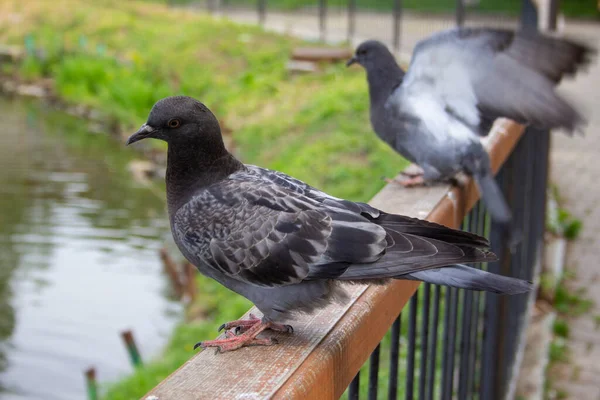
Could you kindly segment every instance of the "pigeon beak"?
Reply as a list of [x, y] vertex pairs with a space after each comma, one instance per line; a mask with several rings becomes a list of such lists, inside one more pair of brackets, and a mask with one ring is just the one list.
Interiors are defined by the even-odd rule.
[[139, 130], [129, 137], [125, 145], [129, 145], [143, 139], [149, 137], [147, 136], [156, 130], [151, 125], [143, 124], [140, 128]]
[[346, 62], [346, 66], [348, 67], [358, 62], [357, 58], [355, 57], [353, 57]]

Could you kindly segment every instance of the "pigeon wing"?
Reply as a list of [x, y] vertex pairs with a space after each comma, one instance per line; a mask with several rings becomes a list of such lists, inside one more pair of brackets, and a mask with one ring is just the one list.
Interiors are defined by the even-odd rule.
[[[481, 28], [459, 28], [438, 33], [421, 42], [416, 46], [411, 63], [403, 84], [392, 96], [396, 98], [398, 104], [408, 103], [411, 110], [426, 104], [434, 104], [438, 112], [445, 111], [448, 116], [461, 122], [473, 131], [483, 135], [487, 134], [495, 117], [507, 117], [522, 123], [532, 123], [540, 126], [553, 127], [561, 126], [573, 130], [582, 120], [581, 115], [555, 93], [554, 86], [566, 75], [574, 74], [579, 67], [589, 62], [592, 50], [585, 46], [568, 40], [543, 36], [534, 32], [516, 32], [505, 30]], [[422, 119], [428, 116], [420, 115], [427, 111], [416, 111], [417, 116]], [[436, 128], [440, 129], [446, 121], [441, 121]]]
[[175, 214], [173, 224], [178, 243], [184, 255], [196, 264], [200, 264], [239, 280], [261, 286], [280, 286], [298, 283], [307, 277], [311, 268], [316, 265], [332, 265], [332, 269], [340, 268], [340, 274], [350, 262], [374, 262], [381, 256], [387, 246], [385, 230], [370, 222], [359, 214], [341, 207], [330, 207], [295, 191], [262, 179], [251, 173], [244, 172], [231, 175], [229, 179], [210, 186], [194, 197]]

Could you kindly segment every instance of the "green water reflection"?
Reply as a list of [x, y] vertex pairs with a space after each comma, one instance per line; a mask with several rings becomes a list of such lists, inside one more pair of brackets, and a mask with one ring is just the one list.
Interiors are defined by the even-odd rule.
[[39, 104], [0, 98], [0, 377], [0, 399], [82, 399], [86, 395], [82, 371], [90, 365], [96, 366], [101, 380], [111, 380], [130, 370], [126, 353], [120, 341], [119, 332], [123, 329], [132, 328], [146, 357], [157, 353], [163, 345], [180, 312], [179, 304], [168, 299], [166, 282], [162, 274], [157, 252], [168, 232], [163, 200], [152, 190], [133, 181], [127, 170], [133, 152], [105, 135], [86, 133], [86, 125], [76, 118], [52, 111]]

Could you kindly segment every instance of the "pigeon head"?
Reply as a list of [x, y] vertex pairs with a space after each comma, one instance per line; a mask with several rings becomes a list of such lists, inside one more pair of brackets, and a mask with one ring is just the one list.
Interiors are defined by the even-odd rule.
[[348, 61], [346, 65], [349, 66], [356, 63], [359, 64], [368, 70], [382, 62], [391, 61], [395, 64], [395, 60], [394, 57], [383, 43], [375, 40], [370, 40], [362, 43], [358, 46], [353, 57]]
[[201, 143], [210, 144], [222, 144], [220, 127], [217, 119], [209, 109], [202, 103], [190, 97], [184, 96], [175, 96], [162, 99], [154, 105], [149, 115], [147, 122], [142, 125], [138, 131], [128, 138], [126, 145], [148, 138], [161, 139], [171, 145], [188, 145]]

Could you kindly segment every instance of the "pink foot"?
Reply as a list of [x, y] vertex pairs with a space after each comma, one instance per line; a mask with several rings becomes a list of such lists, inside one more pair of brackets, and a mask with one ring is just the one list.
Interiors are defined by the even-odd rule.
[[401, 175], [409, 177], [413, 177], [420, 176], [424, 174], [424, 170], [419, 166], [416, 164], [411, 164], [399, 173], [401, 174]]
[[[282, 328], [286, 332], [293, 332], [290, 325], [282, 325], [271, 322], [262, 322], [260, 319], [256, 318], [250, 320], [241, 320], [245, 324], [241, 324], [248, 330], [238, 336], [233, 331], [227, 330], [225, 339], [219, 339], [200, 342], [195, 345], [194, 349], [201, 347], [205, 349], [209, 347], [216, 347], [218, 352], [225, 352], [235, 350], [245, 346], [250, 346], [261, 345], [266, 346], [273, 345], [278, 343], [276, 339], [271, 337], [267, 338], [257, 338], [258, 335], [266, 329], [279, 330], [273, 328]], [[236, 321], [231, 321], [232, 327], [238, 327], [241, 325], [235, 325]], [[249, 327], [247, 321], [254, 322]]]
[[[235, 327], [235, 334], [243, 333], [252, 327], [260, 323], [261, 319], [256, 317], [254, 314], [249, 314], [249, 319], [245, 320], [242, 319], [228, 322], [223, 324], [219, 327], [218, 332], [224, 329], [227, 331]], [[289, 325], [278, 324], [276, 323], [271, 323], [269, 329], [274, 331], [288, 333], [293, 333], [293, 327]]]
[[417, 175], [419, 176], [415, 176], [406, 178], [399, 179], [399, 178], [390, 179], [392, 178], [384, 178], [384, 180], [388, 183], [393, 183], [400, 184], [405, 187], [410, 187], [421, 186], [425, 185], [425, 181], [422, 175]]

